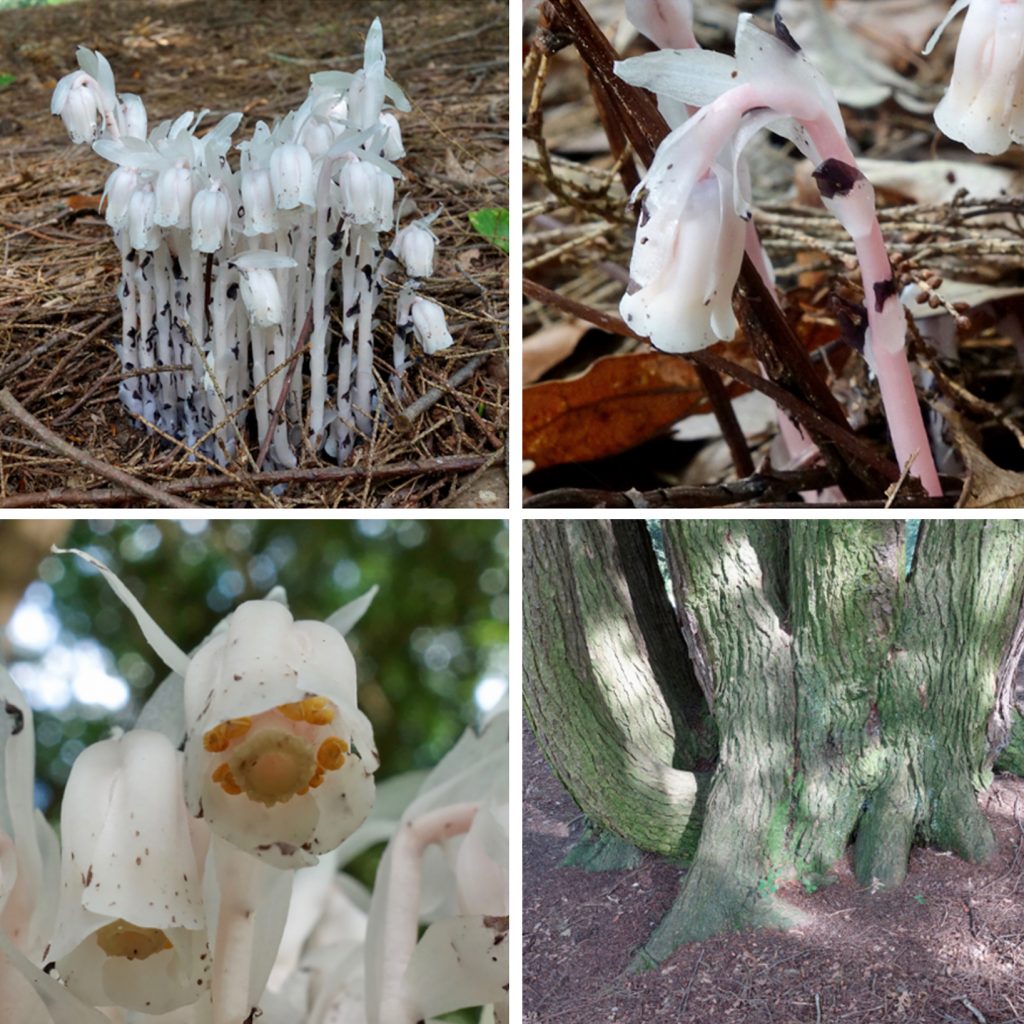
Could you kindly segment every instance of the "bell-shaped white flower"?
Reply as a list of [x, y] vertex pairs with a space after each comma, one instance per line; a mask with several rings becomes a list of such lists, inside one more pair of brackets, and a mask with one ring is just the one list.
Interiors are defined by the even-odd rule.
[[401, 159], [405, 154], [400, 125], [396, 116], [389, 111], [380, 114], [378, 121], [384, 131], [381, 155], [386, 159], [390, 161]]
[[675, 189], [672, 179], [667, 179], [661, 188], [651, 190], [644, 199], [630, 266], [630, 284], [620, 303], [620, 312], [629, 326], [664, 352], [690, 352], [733, 337], [738, 326], [732, 309], [732, 292], [738, 277], [744, 250], [745, 223], [734, 211], [731, 181], [725, 168], [718, 167], [684, 195]]
[[293, 258], [269, 251], [253, 250], [232, 260], [231, 264], [241, 272], [240, 290], [243, 301], [252, 323], [262, 327], [282, 325], [284, 312], [280, 290], [273, 270], [280, 268], [294, 268], [297, 264]]
[[626, 0], [625, 6], [627, 19], [645, 36], [661, 49], [685, 49], [694, 48], [698, 45], [693, 32], [693, 8], [691, 0]]
[[54, 91], [51, 102], [51, 113], [60, 116], [73, 142], [77, 144], [95, 141], [103, 121], [103, 109], [98, 85], [92, 77], [81, 71], [74, 71], [60, 79]]
[[384, 170], [371, 161], [347, 154], [343, 160], [338, 182], [342, 212], [359, 225], [372, 225], [378, 230], [389, 230], [393, 223], [394, 185], [392, 177]]
[[[478, 734], [469, 729], [424, 781], [419, 794], [406, 808], [381, 861], [371, 903], [366, 942], [366, 1018], [369, 1024], [412, 1024], [466, 1006], [507, 1003], [509, 883], [508, 794], [508, 711], [503, 707]], [[421, 938], [416, 939], [421, 918], [432, 922]]]
[[315, 207], [314, 189], [315, 183], [312, 160], [309, 152], [303, 145], [296, 143], [285, 143], [275, 149], [270, 158], [269, 169], [274, 196], [278, 209], [291, 210], [301, 205]]
[[219, 182], [214, 180], [205, 188], [196, 192], [193, 198], [190, 214], [192, 247], [200, 253], [214, 253], [224, 245], [231, 214], [229, 201]]
[[119, 1006], [147, 1013], [162, 1013], [193, 1003], [204, 993], [210, 968], [203, 903], [201, 865], [206, 854], [206, 827], [189, 819], [183, 798], [181, 755], [161, 733], [137, 731], [87, 747], [73, 765], [62, 803], [61, 830], [62, 847], [60, 904], [50, 954], [66, 987], [92, 1006]]
[[261, 234], [274, 234], [277, 230], [277, 208], [269, 170], [258, 168], [252, 168], [242, 171], [240, 188], [243, 211], [242, 222], [242, 233], [249, 237]]
[[161, 227], [189, 228], [191, 221], [191, 208], [193, 196], [192, 173], [188, 167], [175, 165], [163, 169], [157, 178], [155, 192], [156, 199], [154, 217], [154, 222]]
[[103, 196], [106, 222], [115, 230], [122, 230], [127, 224], [131, 199], [137, 186], [139, 178], [137, 169], [127, 166], [118, 166], [109, 176], [105, 185]]
[[934, 111], [935, 123], [945, 135], [964, 144], [974, 152], [992, 155], [1003, 153], [1013, 142], [1024, 143], [1024, 0], [957, 0], [923, 51], [928, 54], [951, 19], [966, 7], [968, 11], [958, 40], [950, 87]]
[[392, 253], [400, 260], [411, 277], [429, 277], [433, 272], [433, 260], [436, 242], [436, 237], [423, 221], [416, 221], [400, 229], [396, 234], [391, 246]]
[[412, 302], [410, 314], [416, 339], [428, 356], [454, 345], [454, 341], [447, 326], [444, 311], [441, 306], [429, 299], [418, 297]]
[[186, 794], [191, 811], [202, 815], [213, 831], [236, 846], [274, 865], [291, 868], [315, 863], [319, 854], [333, 849], [364, 821], [374, 801], [373, 773], [379, 765], [370, 724], [356, 705], [355, 664], [347, 645], [335, 629], [323, 623], [293, 620], [287, 609], [272, 601], [251, 601], [240, 606], [229, 618], [227, 628], [194, 653], [185, 679], [186, 745]]
[[130, 138], [143, 139], [147, 137], [148, 118], [144, 102], [137, 94], [119, 94], [118, 113], [118, 119], [122, 136]]
[[133, 192], [129, 203], [128, 214], [129, 241], [132, 248], [141, 251], [155, 251], [161, 245], [161, 233], [155, 222], [156, 201], [152, 186], [147, 183]]

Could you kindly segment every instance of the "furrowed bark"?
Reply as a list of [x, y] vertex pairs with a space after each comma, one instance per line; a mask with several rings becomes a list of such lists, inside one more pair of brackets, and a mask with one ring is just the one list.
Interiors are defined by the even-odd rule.
[[696, 844], [703, 804], [704, 776], [671, 767], [677, 757], [676, 722], [649, 667], [647, 646], [629, 599], [628, 587], [617, 564], [610, 525], [599, 522], [531, 521], [524, 526], [524, 702], [529, 721], [552, 768], [584, 812], [599, 826], [614, 832], [641, 848], [675, 856], [689, 856]]
[[680, 944], [751, 924], [781, 925], [796, 918], [774, 899], [775, 881], [766, 853], [782, 845], [788, 811], [788, 793], [793, 771], [795, 698], [791, 644], [786, 628], [786, 536], [774, 523], [764, 522], [692, 521], [664, 522], [671, 571], [687, 641], [706, 693], [712, 695], [720, 742], [719, 764], [710, 789], [704, 825], [692, 868], [684, 878], [679, 898], [634, 961], [637, 969], [664, 959]]

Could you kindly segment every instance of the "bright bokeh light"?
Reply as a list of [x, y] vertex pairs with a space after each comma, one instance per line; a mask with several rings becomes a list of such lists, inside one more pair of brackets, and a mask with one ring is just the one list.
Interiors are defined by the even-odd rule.
[[507, 679], [496, 676], [487, 676], [476, 685], [474, 692], [474, 701], [481, 712], [485, 714], [495, 708], [504, 695], [508, 687]]
[[59, 622], [49, 609], [52, 604], [52, 593], [46, 584], [32, 584], [17, 608], [7, 626], [8, 639], [15, 649], [30, 654], [41, 654], [56, 642], [59, 632]]

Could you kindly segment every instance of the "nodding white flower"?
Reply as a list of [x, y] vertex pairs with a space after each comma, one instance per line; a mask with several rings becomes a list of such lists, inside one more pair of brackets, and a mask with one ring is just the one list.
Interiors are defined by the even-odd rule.
[[381, 59], [369, 67], [358, 70], [354, 75], [348, 94], [348, 119], [353, 126], [361, 130], [371, 127], [376, 124], [381, 113], [385, 95], [385, 84], [384, 63]]
[[328, 121], [318, 118], [312, 118], [303, 126], [300, 136], [299, 142], [308, 152], [314, 162], [323, 157], [331, 147], [335, 139], [334, 130]]
[[347, 644], [335, 629], [321, 622], [294, 621], [287, 609], [273, 601], [251, 601], [240, 606], [228, 619], [227, 628], [194, 653], [185, 678], [185, 707], [188, 732], [185, 749], [186, 796], [192, 813], [202, 816], [213, 831], [237, 847], [278, 867], [293, 868], [315, 863], [319, 854], [332, 850], [364, 821], [374, 801], [373, 773], [379, 765], [370, 723], [357, 707], [355, 665]]
[[930, 53], [942, 32], [952, 19], [966, 7], [968, 12], [958, 40], [950, 87], [934, 111], [935, 123], [943, 133], [978, 153], [993, 155], [1003, 153], [1013, 142], [1024, 143], [1024, 0], [957, 0], [929, 41], [924, 52]]
[[137, 94], [119, 94], [118, 112], [120, 127], [122, 136], [139, 139], [145, 139], [147, 135], [148, 120], [144, 102]]
[[281, 268], [293, 268], [297, 265], [294, 259], [285, 255], [263, 250], [252, 250], [232, 260], [231, 264], [241, 272], [240, 290], [243, 301], [252, 323], [262, 327], [267, 327], [282, 324], [284, 312], [281, 294], [273, 270]]
[[380, 155], [390, 161], [402, 158], [405, 154], [400, 125], [396, 116], [388, 111], [381, 114], [378, 120], [384, 131], [384, 140]]
[[54, 91], [51, 103], [51, 113], [60, 116], [73, 142], [77, 144], [95, 141], [103, 121], [103, 109], [99, 86], [91, 76], [81, 71], [75, 71], [61, 78]]
[[315, 207], [314, 188], [315, 182], [312, 161], [309, 151], [302, 145], [295, 143], [285, 143], [275, 149], [270, 158], [269, 170], [276, 203], [279, 209], [290, 210], [302, 205]]
[[408, 274], [413, 277], [429, 277], [433, 272], [433, 260], [436, 241], [436, 237], [423, 221], [417, 221], [400, 229], [392, 242], [391, 251], [403, 264]]
[[193, 198], [190, 214], [192, 247], [202, 253], [214, 253], [223, 246], [231, 215], [229, 200], [218, 181], [212, 180], [207, 187], [196, 192]]
[[123, 229], [128, 221], [130, 202], [138, 183], [138, 172], [135, 168], [127, 166], [118, 166], [109, 176], [105, 185], [103, 196], [106, 222], [115, 230]]
[[691, 0], [626, 0], [625, 6], [627, 19], [645, 36], [662, 49], [688, 49], [698, 47], [693, 31], [693, 9]]
[[[466, 1006], [494, 1004], [496, 1011], [507, 1002], [509, 884], [508, 859], [508, 713], [506, 705], [478, 733], [468, 729], [426, 779], [416, 797], [405, 810], [381, 861], [371, 902], [366, 941], [366, 1020], [371, 1024], [409, 1024]], [[420, 918], [432, 922], [420, 939], [417, 928]]]
[[190, 226], [191, 209], [193, 194], [192, 171], [186, 167], [178, 165], [164, 168], [157, 177], [155, 188], [156, 201], [155, 205], [154, 222], [163, 227], [175, 227], [183, 230]]
[[161, 244], [161, 233], [155, 223], [156, 200], [151, 184], [148, 183], [134, 190], [131, 196], [128, 209], [128, 224], [130, 245], [135, 249], [142, 251], [155, 251]]
[[410, 314], [415, 337], [428, 356], [454, 345], [454, 341], [448, 329], [444, 312], [441, 306], [429, 299], [418, 297], [412, 302]]
[[61, 818], [62, 853], [60, 902], [50, 954], [66, 987], [92, 1006], [119, 1006], [147, 1013], [163, 1013], [193, 1003], [205, 992], [210, 968], [200, 871], [209, 837], [202, 823], [190, 822], [182, 792], [181, 755], [163, 734], [139, 730], [88, 746], [74, 762], [64, 795]]
[[242, 171], [240, 189], [243, 209], [242, 232], [247, 236], [276, 233], [278, 227], [276, 206], [273, 188], [269, 171], [265, 169], [252, 168]]
[[372, 225], [378, 230], [389, 230], [393, 223], [394, 185], [392, 177], [384, 170], [369, 160], [350, 155], [344, 159], [338, 182], [342, 212], [359, 225]]
[[719, 340], [731, 340], [738, 326], [732, 308], [732, 294], [742, 262], [746, 224], [734, 211], [731, 174], [718, 164], [708, 176], [697, 182], [687, 194], [675, 190], [670, 179], [662, 188], [650, 190], [643, 201], [630, 267], [630, 285], [620, 304], [620, 311], [629, 326], [665, 352], [687, 352], [701, 349]]

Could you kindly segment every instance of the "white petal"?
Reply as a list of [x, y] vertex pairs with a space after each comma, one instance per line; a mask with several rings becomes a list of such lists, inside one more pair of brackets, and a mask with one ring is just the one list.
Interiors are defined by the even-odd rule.
[[954, 18], [962, 11], [969, 6], [972, 0], [956, 0], [953, 4], [931, 36], [922, 51], [924, 55], [929, 55], [945, 30]]
[[173, 642], [152, 618], [126, 586], [121, 581], [107, 566], [87, 553], [77, 549], [63, 549], [55, 546], [52, 551], [58, 554], [74, 554], [86, 561], [100, 572], [117, 595], [132, 614], [150, 645], [157, 654], [171, 670], [184, 676], [190, 660]]
[[693, 10], [691, 0], [626, 0], [625, 10], [627, 19], [644, 35], [662, 49], [681, 49], [696, 48], [698, 44], [693, 33]]
[[737, 63], [734, 59], [715, 51], [695, 49], [691, 50], [663, 50], [616, 62], [614, 68], [616, 75], [631, 85], [647, 89], [660, 97], [665, 97], [694, 106], [706, 106], [736, 84]]
[[344, 638], [362, 618], [369, 609], [379, 590], [379, 586], [375, 584], [361, 596], [346, 604], [330, 615], [326, 621], [328, 625], [337, 630]]
[[403, 986], [408, 1004], [416, 1009], [415, 1020], [423, 1020], [461, 1008], [495, 1003], [507, 997], [509, 980], [508, 917], [454, 917], [431, 925], [420, 940], [409, 964]]

